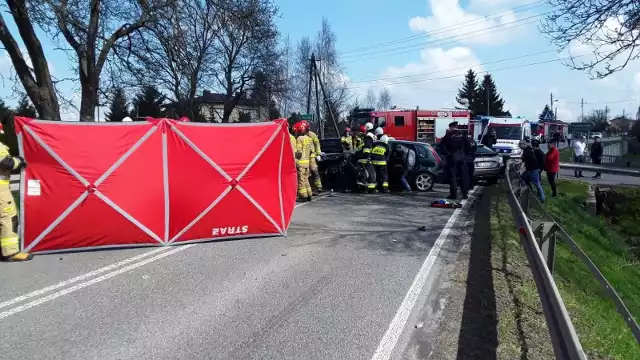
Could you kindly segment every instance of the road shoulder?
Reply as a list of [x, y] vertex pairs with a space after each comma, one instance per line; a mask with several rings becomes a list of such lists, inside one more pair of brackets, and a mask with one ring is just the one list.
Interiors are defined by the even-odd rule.
[[[494, 186], [486, 189], [464, 225], [467, 236], [456, 236], [450, 245], [452, 249], [448, 252], [453, 261], [443, 275], [429, 310], [438, 308], [438, 311], [425, 311], [420, 322], [416, 324], [412, 339], [403, 359], [429, 359], [433, 360], [456, 359], [549, 359], [554, 357], [544, 317], [534, 281], [512, 220], [504, 192], [500, 187]], [[439, 311], [438, 322], [427, 327], [427, 320]]]

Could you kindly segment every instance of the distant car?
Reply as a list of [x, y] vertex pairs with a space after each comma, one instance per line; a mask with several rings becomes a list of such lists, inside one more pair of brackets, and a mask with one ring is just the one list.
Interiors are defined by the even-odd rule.
[[[481, 144], [478, 144], [475, 156], [474, 165], [474, 181], [483, 180], [487, 181], [490, 183], [496, 183], [497, 181], [504, 173], [506, 166], [502, 156], [493, 150]], [[432, 145], [444, 160], [444, 152], [440, 144], [440, 143]], [[444, 167], [444, 162], [442, 164]]]
[[[426, 143], [400, 140], [391, 140], [389, 143], [392, 154], [397, 148], [399, 143], [414, 151], [416, 155], [416, 165], [408, 172], [407, 180], [414, 190], [423, 192], [431, 190], [435, 183], [442, 183], [443, 179], [443, 173], [442, 160], [435, 149], [430, 145]], [[395, 160], [391, 160], [388, 166], [390, 183], [391, 187], [401, 187], [400, 180], [403, 169], [402, 164], [395, 163]]]

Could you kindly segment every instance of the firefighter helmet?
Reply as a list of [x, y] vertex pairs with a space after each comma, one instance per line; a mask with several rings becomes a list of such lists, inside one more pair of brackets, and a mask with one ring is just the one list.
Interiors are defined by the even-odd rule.
[[380, 136], [384, 134], [384, 130], [380, 127], [377, 127], [375, 130], [375, 135], [376, 135]]
[[386, 144], [388, 143], [389, 139], [390, 138], [386, 135], [382, 135], [380, 138], [380, 141]]
[[373, 130], [374, 126], [371, 122], [367, 122], [365, 125], [365, 130], [368, 131]]
[[1, 121], [0, 124], [0, 134], [4, 134], [4, 125]]
[[303, 120], [299, 122], [301, 123], [303, 127], [303, 131], [305, 131], [305, 132], [310, 130], [310, 125], [306, 120]]
[[365, 133], [366, 131], [366, 129], [365, 125], [361, 125], [359, 128], [359, 130], [361, 133]]
[[131, 122], [133, 121], [130, 117], [126, 116], [128, 117], [124, 117], [122, 120], [122, 122]]
[[344, 132], [347, 133], [351, 134], [349, 133], [351, 133], [351, 128], [347, 127], [348, 128], [345, 128]]
[[178, 120], [178, 121], [183, 122], [190, 122], [189, 118], [187, 117], [180, 117]]

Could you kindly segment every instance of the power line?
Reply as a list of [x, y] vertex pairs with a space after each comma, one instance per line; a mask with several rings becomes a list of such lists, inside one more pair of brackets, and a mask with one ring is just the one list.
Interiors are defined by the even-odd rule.
[[353, 81], [349, 83], [355, 84], [362, 83], [383, 81], [388, 80], [392, 80], [404, 78], [408, 78], [427, 75], [457, 70], [463, 70], [486, 65], [504, 62], [507, 61], [520, 59], [535, 56], [553, 52], [556, 52], [556, 50], [549, 50], [541, 52], [528, 54], [515, 57], [502, 59], [483, 63], [477, 65], [469, 66], [437, 71], [396, 77], [385, 78], [381, 78], [369, 80]]
[[[518, 65], [490, 70], [483, 71], [479, 71], [478, 74], [485, 73], [489, 73], [532, 66], [546, 64], [565, 60], [573, 58], [581, 57], [587, 55], [580, 55], [578, 56], [561, 58], [550, 60], [531, 63]], [[458, 75], [454, 75], [436, 78], [418, 80], [388, 83], [379, 85], [362, 86], [350, 87], [346, 87], [349, 89], [353, 89], [369, 87], [382, 87], [391, 85], [406, 84], [448, 79], [454, 78], [458, 78], [464, 75], [460, 74]]]
[[[359, 57], [356, 61], [361, 61], [360, 57], [388, 53], [391, 51], [396, 51], [406, 49], [411, 49], [408, 51], [412, 51], [418, 48], [422, 48], [426, 45], [437, 43], [439, 43], [445, 40], [453, 40], [453, 42], [457, 42], [481, 36], [485, 36], [495, 32], [502, 31], [537, 22], [538, 18], [546, 15], [549, 13], [543, 13], [508, 22], [492, 27], [488, 27], [484, 29], [471, 31], [460, 34], [454, 35], [439, 39], [432, 40], [415, 44], [389, 49], [366, 53], [362, 53], [345, 55], [344, 57], [348, 58]], [[387, 56], [406, 53], [407, 51], [390, 54]], [[505, 26], [507, 25], [513, 25], [511, 26]], [[353, 61], [355, 60], [347, 59]]]
[[[358, 48], [340, 53], [340, 55], [344, 55], [356, 52], [360, 52], [379, 47], [385, 47], [385, 46], [414, 40], [419, 38], [423, 38], [458, 28], [462, 25], [477, 24], [493, 20], [498, 19], [504, 15], [526, 11], [545, 5], [542, 0], [538, 0], [530, 3], [521, 5], [504, 11], [492, 17], [483, 17], [481, 18], [463, 22], [455, 25], [442, 27], [426, 34], [418, 34], [393, 40]], [[530, 8], [524, 8], [535, 4], [539, 4]]]

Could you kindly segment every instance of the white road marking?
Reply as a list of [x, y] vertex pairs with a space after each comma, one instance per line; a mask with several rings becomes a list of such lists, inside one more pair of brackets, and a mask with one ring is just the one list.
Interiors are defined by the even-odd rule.
[[72, 284], [103, 273], [110, 271], [127, 264], [137, 261], [146, 257], [166, 250], [169, 247], [164, 247], [149, 251], [138, 255], [115, 263], [76, 277], [58, 283], [32, 292], [6, 301], [0, 303], [0, 309], [4, 308], [29, 299]]
[[[4, 318], [64, 295], [131, 270], [196, 245], [197, 244], [181, 245], [181, 246], [166, 252], [170, 247], [164, 247], [155, 249], [115, 263], [90, 272], [26, 294], [0, 303], [0, 309], [5, 308], [30, 299], [93, 277], [104, 273], [108, 273], [97, 278], [60, 291], [31, 302], [5, 311], [0, 313], [0, 319]], [[135, 262], [158, 253], [163, 253], [152, 258], [136, 263]], [[108, 272], [131, 263], [135, 263], [116, 271]], [[310, 203], [300, 203], [295, 205], [296, 208]], [[317, 197], [322, 197], [327, 196], [324, 194]]]
[[389, 360], [398, 341], [401, 335], [421, 293], [439, 253], [451, 230], [461, 213], [469, 207], [475, 194], [481, 191], [483, 187], [477, 186], [470, 194], [470, 199], [464, 202], [463, 207], [455, 210], [446, 224], [422, 265], [406, 295], [389, 326], [371, 360]]
[[57, 298], [111, 278], [118, 275], [132, 270], [147, 264], [184, 250], [185, 250], [196, 245], [194, 244], [177, 246], [171, 250], [160, 253], [160, 254], [144, 260], [127, 266], [120, 269], [90, 280], [51, 294], [28, 303], [0, 312], [0, 319], [2, 319], [42, 304], [53, 300]]

